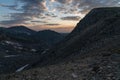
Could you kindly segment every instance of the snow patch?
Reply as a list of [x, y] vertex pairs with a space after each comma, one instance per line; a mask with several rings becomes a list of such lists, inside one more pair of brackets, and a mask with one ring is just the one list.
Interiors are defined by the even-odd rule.
[[4, 56], [5, 58], [14, 57], [18, 57], [20, 55], [8, 55]]
[[18, 42], [8, 41], [7, 40], [5, 41], [4, 42], [11, 45], [22, 46], [21, 44], [17, 43]]
[[31, 35], [31, 33], [26, 32], [27, 35]]
[[48, 50], [47, 48], [46, 50], [45, 50], [40, 54], [45, 54]]
[[31, 49], [32, 52], [36, 52], [38, 50], [35, 49]]
[[10, 44], [15, 44], [13, 42], [9, 41], [5, 41], [5, 43]]
[[19, 72], [23, 70], [28, 66], [30, 65], [28, 64], [26, 64], [26, 65], [16, 70], [16, 72]]
[[75, 78], [79, 77], [74, 73], [72, 73], [72, 77]]

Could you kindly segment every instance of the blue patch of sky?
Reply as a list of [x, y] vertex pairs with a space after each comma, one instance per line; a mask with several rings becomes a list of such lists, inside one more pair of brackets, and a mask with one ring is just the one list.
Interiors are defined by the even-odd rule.
[[18, 5], [17, 8], [18, 9], [20, 10], [13, 10], [8, 7], [6, 7], [0, 6], [0, 21], [9, 20], [10, 20], [10, 15], [13, 13], [21, 13], [22, 12], [21, 7], [23, 4], [21, 3], [17, 3], [16, 0], [0, 0], [0, 4], [5, 5], [11, 6], [12, 5]]

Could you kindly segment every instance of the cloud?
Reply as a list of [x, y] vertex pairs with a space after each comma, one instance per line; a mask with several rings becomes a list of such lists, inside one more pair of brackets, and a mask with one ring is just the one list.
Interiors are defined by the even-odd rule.
[[71, 3], [73, 1], [71, 0], [53, 0], [61, 3], [65, 3], [63, 4], [67, 3]]
[[13, 20], [7, 20], [5, 21], [1, 21], [0, 23], [1, 25], [10, 26], [8, 27], [13, 26], [14, 26], [18, 24], [20, 25], [21, 24], [28, 24], [24, 21], [26, 20], [17, 20], [19, 21]]
[[45, 24], [51, 26], [56, 26], [61, 24], [54, 23], [50, 23], [52, 24]]
[[57, 17], [57, 15], [53, 14], [55, 13], [49, 12], [44, 15], [47, 17]]
[[18, 0], [25, 5], [22, 6], [23, 11], [26, 12], [33, 13], [31, 12], [35, 13], [44, 12], [42, 11], [47, 10], [46, 4], [46, 0]]
[[[97, 7], [110, 7], [114, 6], [112, 7], [116, 6], [120, 6], [119, 2], [120, 4], [120, 0], [53, 0], [58, 2], [61, 3], [61, 6], [56, 7], [58, 8], [60, 12], [64, 13], [68, 13], [66, 14], [71, 13], [71, 14], [74, 13], [72, 14], [77, 13], [82, 13], [80, 12], [86, 13], [90, 10]], [[69, 6], [68, 4], [69, 2]]]
[[33, 20], [35, 21], [31, 21], [31, 22], [36, 23], [49, 23], [45, 21]]
[[80, 17], [78, 16], [65, 16], [67, 17], [63, 17], [60, 19], [65, 20], [76, 21], [80, 20]]
[[84, 12], [92, 9], [98, 7], [108, 7], [117, 5], [119, 3], [116, 3], [120, 0], [76, 0], [73, 2], [73, 6], [76, 5], [78, 5], [78, 9], [79, 8], [83, 9], [80, 11], [84, 11]]
[[[15, 5], [6, 5], [0, 4], [0, 6], [9, 8], [9, 9], [17, 11], [18, 10], [21, 12], [17, 13], [11, 13], [10, 16], [10, 20], [1, 21], [0, 24], [4, 25], [13, 24], [23, 24], [27, 22], [28, 21], [33, 20], [33, 18], [40, 18], [41, 14], [43, 14], [46, 10], [47, 12], [46, 1], [47, 0], [17, 0], [17, 2]], [[16, 4], [18, 3], [22, 4], [19, 9], [18, 6], [20, 5]]]
[[16, 10], [17, 5], [12, 5], [0, 4], [0, 7], [4, 7], [14, 10]]
[[0, 24], [3, 25], [9, 26], [13, 25], [24, 24], [28, 24], [26, 22], [30, 20], [33, 20], [28, 16], [32, 16], [30, 17], [34, 16], [32, 14], [22, 13], [13, 13], [9, 16], [10, 18], [10, 20], [1, 21]]

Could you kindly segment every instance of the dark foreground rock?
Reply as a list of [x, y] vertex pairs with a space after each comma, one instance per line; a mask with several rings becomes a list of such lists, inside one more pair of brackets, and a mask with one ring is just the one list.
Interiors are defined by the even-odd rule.
[[[112, 55], [108, 56], [104, 56], [103, 58], [103, 55], [95, 56], [94, 53], [97, 54], [95, 53], [99, 54], [102, 53], [106, 53], [109, 51], [101, 51], [97, 52], [97, 51], [95, 52], [89, 52], [88, 54], [90, 53], [91, 55], [92, 56], [87, 55], [83, 57], [79, 56], [75, 56], [69, 57], [69, 60], [67, 60], [62, 63], [57, 64], [43, 67], [41, 68], [32, 69], [27, 71], [19, 72], [21, 73], [16, 73], [5, 75], [0, 75], [0, 79], [3, 80], [119, 80], [120, 78], [120, 62], [116, 60], [113, 60], [113, 58], [117, 58], [116, 57]], [[108, 52], [112, 54], [114, 53], [112, 52]]]

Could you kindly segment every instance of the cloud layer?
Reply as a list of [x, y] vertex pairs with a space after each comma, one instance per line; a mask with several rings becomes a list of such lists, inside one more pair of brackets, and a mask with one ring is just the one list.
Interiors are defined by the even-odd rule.
[[[44, 0], [18, 0], [16, 4], [15, 5], [5, 5], [1, 4], [2, 7], [6, 7], [12, 10], [14, 9], [16, 11], [21, 11], [18, 13], [11, 13], [10, 16], [10, 20], [2, 21], [0, 23], [3, 25], [10, 25], [14, 24], [12, 25], [19, 24], [23, 24], [28, 23], [26, 22], [34, 19], [32, 18], [39, 18], [44, 12], [45, 11], [47, 10], [46, 3], [46, 1]], [[20, 9], [19, 7], [18, 9], [19, 5], [17, 5], [17, 3], [21, 3], [20, 6], [21, 4]]]
[[65, 17], [60, 18], [63, 20], [69, 20], [76, 21], [80, 20], [80, 16], [67, 16]]
[[[61, 20], [72, 21], [79, 21], [79, 20], [81, 17], [80, 13], [81, 14], [85, 15], [89, 10], [90, 10], [97, 7], [109, 7], [120, 6], [120, 0], [15, 0], [15, 1], [14, 5], [2, 4], [1, 2], [0, 7], [3, 7], [16, 12], [12, 13], [9, 14], [10, 19], [6, 20], [2, 20], [0, 23], [0, 25], [6, 26], [10, 26], [22, 24], [26, 25], [27, 24], [32, 24], [36, 23], [37, 25], [40, 24], [45, 24], [45, 25], [47, 24], [51, 26], [54, 25], [52, 26], [62, 25], [64, 24], [59, 24], [60, 19]], [[57, 23], [53, 24], [52, 20], [56, 20]]]

